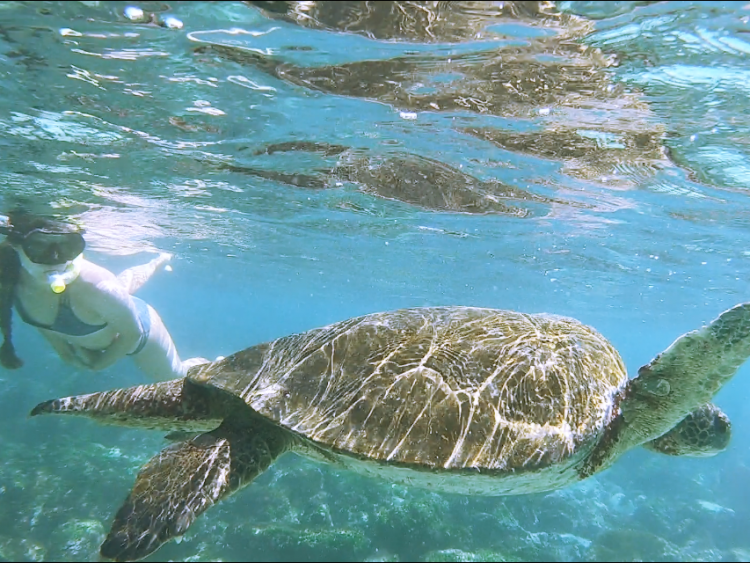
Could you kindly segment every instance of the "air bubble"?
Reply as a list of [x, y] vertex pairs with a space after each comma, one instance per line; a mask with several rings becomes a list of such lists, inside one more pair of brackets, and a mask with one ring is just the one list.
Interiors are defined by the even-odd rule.
[[132, 21], [143, 21], [145, 16], [144, 12], [141, 8], [134, 6], [129, 6], [124, 9], [124, 13], [125, 17]]
[[162, 20], [161, 25], [170, 29], [182, 29], [184, 25], [182, 21], [178, 19], [173, 16], [167, 16]]

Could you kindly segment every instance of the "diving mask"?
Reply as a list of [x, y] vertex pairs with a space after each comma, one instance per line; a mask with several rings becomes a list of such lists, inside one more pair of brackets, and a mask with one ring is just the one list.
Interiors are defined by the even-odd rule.
[[62, 233], [49, 231], [42, 229], [35, 229], [27, 234], [20, 243], [23, 252], [30, 261], [36, 264], [56, 266], [73, 260], [82, 253], [85, 248], [85, 241], [82, 234], [76, 232]]
[[29, 259], [23, 251], [18, 254], [22, 266], [30, 275], [36, 279], [47, 283], [52, 291], [57, 294], [62, 293], [70, 283], [77, 279], [80, 274], [83, 257], [81, 253], [73, 259], [62, 264], [50, 265], [37, 264]]

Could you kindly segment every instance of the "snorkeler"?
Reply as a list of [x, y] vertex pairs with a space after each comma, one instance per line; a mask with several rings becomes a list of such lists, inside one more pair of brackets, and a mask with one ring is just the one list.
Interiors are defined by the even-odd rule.
[[0, 349], [0, 364], [9, 369], [17, 369], [23, 364], [13, 348], [11, 326], [13, 306], [25, 322], [37, 328], [65, 362], [79, 367], [97, 371], [107, 368], [125, 356], [130, 356], [141, 370], [155, 380], [185, 377], [188, 367], [209, 361], [202, 358], [181, 361], [170, 335], [156, 311], [141, 299], [131, 296], [172, 256], [163, 254], [146, 264], [128, 269], [116, 277], [112, 272], [85, 259], [82, 254], [85, 246], [82, 229], [72, 224], [22, 213], [13, 213], [6, 219], [0, 215], [0, 232], [7, 235], [6, 241], [0, 244], [0, 325], [5, 341]]

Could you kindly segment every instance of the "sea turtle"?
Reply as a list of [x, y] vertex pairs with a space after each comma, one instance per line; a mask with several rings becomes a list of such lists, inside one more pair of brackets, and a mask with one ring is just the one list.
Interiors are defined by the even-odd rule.
[[727, 447], [731, 427], [724, 413], [708, 403], [750, 354], [750, 302], [730, 308], [704, 328], [683, 335], [630, 380], [619, 353], [599, 332], [567, 317], [458, 306], [417, 308], [371, 314], [260, 344], [220, 360], [191, 368], [187, 378], [49, 401], [36, 406], [30, 414], [59, 413], [83, 415], [111, 424], [205, 433], [168, 446], [142, 468], [101, 549], [102, 557], [132, 561], [147, 556], [168, 540], [184, 533], [198, 515], [215, 503], [250, 483], [282, 454], [291, 451], [363, 473], [441, 491], [489, 495], [517, 494], [552, 490], [574, 483], [610, 466], [624, 452], [641, 444], [668, 454], [711, 455]]

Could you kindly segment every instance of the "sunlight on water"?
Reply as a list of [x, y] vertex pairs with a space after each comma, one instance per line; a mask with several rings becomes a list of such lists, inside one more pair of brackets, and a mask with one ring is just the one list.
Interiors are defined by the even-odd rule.
[[[138, 294], [160, 311], [182, 357], [228, 355], [252, 345], [360, 315], [412, 306], [462, 305], [569, 315], [595, 327], [619, 350], [631, 376], [679, 337], [749, 298], [750, 262], [750, 99], [750, 5], [746, 2], [101, 2], [7, 2], [0, 4], [0, 213], [20, 205], [39, 213], [73, 216], [87, 227], [87, 257], [117, 272], [164, 251], [174, 253], [173, 272], [161, 272]], [[450, 494], [372, 478], [292, 455], [281, 458], [246, 489], [202, 515], [179, 543], [170, 542], [148, 560], [262, 560], [473, 561], [750, 560], [750, 387], [746, 365], [715, 399], [732, 421], [733, 437], [728, 450], [712, 458], [666, 457], [637, 447], [605, 472], [555, 492], [503, 497]], [[23, 368], [1, 372], [0, 561], [97, 560], [99, 547], [141, 467], [167, 444], [161, 432], [98, 426], [86, 420], [26, 416], [34, 405], [47, 399], [145, 383], [129, 360], [95, 374], [65, 365], [38, 333], [15, 316], [14, 335]]]

